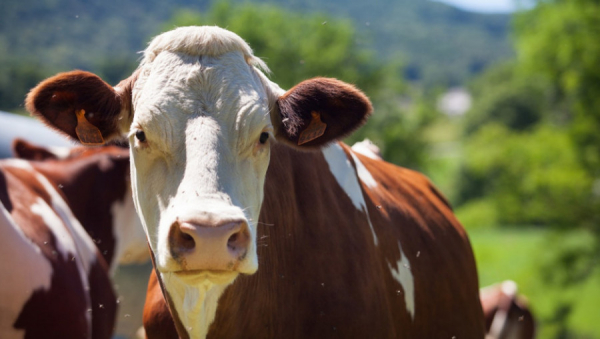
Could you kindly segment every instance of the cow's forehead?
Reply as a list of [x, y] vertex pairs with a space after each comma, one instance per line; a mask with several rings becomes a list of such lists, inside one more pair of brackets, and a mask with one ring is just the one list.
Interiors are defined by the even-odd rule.
[[[266, 90], [257, 71], [246, 62], [242, 53], [235, 51], [217, 56], [199, 56], [166, 51], [155, 57], [152, 63], [145, 63], [133, 91], [133, 103], [137, 122], [143, 123], [158, 117], [158, 126], [172, 126], [180, 129], [185, 126], [178, 126], [193, 118], [204, 116], [210, 116], [227, 125], [227, 129], [241, 131], [243, 126], [268, 123], [269, 104]], [[162, 121], [176, 118], [176, 121]]]

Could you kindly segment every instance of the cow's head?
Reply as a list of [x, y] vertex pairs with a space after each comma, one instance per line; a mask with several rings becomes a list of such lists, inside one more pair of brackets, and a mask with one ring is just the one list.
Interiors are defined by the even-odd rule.
[[184, 27], [162, 34], [151, 42], [139, 67], [133, 75], [113, 88], [93, 74], [79, 71], [60, 74], [44, 81], [30, 92], [26, 104], [28, 109], [51, 126], [85, 143], [98, 143], [125, 134], [130, 142], [132, 187], [137, 210], [142, 219], [155, 259], [155, 265], [171, 303], [185, 328], [199, 336], [194, 318], [207, 309], [202, 304], [217, 298], [239, 273], [252, 274], [258, 269], [256, 249], [256, 227], [263, 198], [263, 187], [270, 156], [270, 144], [276, 140], [298, 148], [315, 149], [346, 135], [362, 124], [371, 111], [370, 101], [355, 87], [334, 79], [318, 78], [305, 81], [286, 92], [265, 77], [266, 64], [252, 54], [250, 47], [237, 35], [216, 27]]

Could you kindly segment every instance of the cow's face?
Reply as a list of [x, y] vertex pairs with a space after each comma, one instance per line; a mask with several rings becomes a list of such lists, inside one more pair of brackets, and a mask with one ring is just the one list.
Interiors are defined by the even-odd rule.
[[[318, 78], [306, 81], [285, 92], [266, 78], [259, 69], [267, 67], [254, 56], [245, 42], [235, 34], [215, 27], [187, 27], [168, 32], [154, 39], [146, 51], [142, 63], [133, 76], [112, 88], [91, 73], [75, 72], [60, 74], [41, 83], [28, 95], [27, 108], [51, 125], [84, 142], [93, 142], [119, 134], [128, 134], [131, 152], [131, 171], [134, 200], [149, 238], [159, 276], [180, 326], [199, 337], [197, 318], [212, 307], [223, 290], [240, 273], [254, 273], [258, 268], [256, 249], [256, 227], [263, 198], [263, 188], [270, 155], [270, 144], [277, 139], [295, 147], [317, 148], [347, 134], [364, 122], [371, 109], [368, 99], [352, 86], [333, 79]], [[213, 318], [204, 316], [200, 327], [206, 329]]]
[[137, 208], [144, 221], [155, 256], [156, 267], [163, 273], [175, 273], [197, 271], [254, 273], [258, 267], [255, 244], [256, 225], [263, 196], [263, 185], [269, 161], [270, 143], [274, 133], [269, 113], [271, 104], [265, 86], [258, 71], [246, 62], [242, 51], [233, 51], [217, 56], [201, 56], [177, 52], [163, 51], [151, 60], [144, 63], [132, 92], [132, 106], [135, 113], [129, 132], [132, 160], [132, 181]]

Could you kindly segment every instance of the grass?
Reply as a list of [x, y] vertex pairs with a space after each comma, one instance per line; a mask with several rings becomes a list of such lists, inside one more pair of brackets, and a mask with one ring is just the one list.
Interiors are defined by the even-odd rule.
[[[600, 338], [600, 270], [596, 269], [596, 273], [583, 282], [574, 285], [564, 286], [549, 283], [544, 274], [559, 269], [557, 265], [553, 265], [554, 255], [563, 242], [585, 247], [590, 238], [585, 233], [574, 233], [558, 238], [546, 230], [527, 228], [489, 228], [468, 230], [477, 261], [481, 287], [509, 279], [514, 280], [519, 286], [519, 291], [529, 299], [530, 305], [538, 321], [538, 338]], [[570, 312], [563, 313], [565, 326], [555, 319], [561, 314], [556, 312], [563, 305], [571, 305]]]

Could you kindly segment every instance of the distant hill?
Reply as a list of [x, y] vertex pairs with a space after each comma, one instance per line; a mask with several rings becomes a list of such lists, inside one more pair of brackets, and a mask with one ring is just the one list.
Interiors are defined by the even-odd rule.
[[335, 16], [352, 18], [361, 34], [362, 43], [375, 49], [382, 58], [401, 58], [406, 65], [406, 77], [411, 80], [423, 80], [428, 84], [456, 85], [463, 82], [468, 77], [479, 72], [491, 64], [512, 57], [513, 52], [509, 37], [510, 33], [510, 16], [503, 14], [483, 14], [464, 11], [441, 3], [424, 0], [373, 0], [369, 1], [355, 0], [261, 0], [268, 3], [276, 3], [291, 9], [308, 12], [317, 11]]
[[[162, 24], [169, 19], [175, 10], [182, 7], [202, 11], [210, 6], [211, 0], [175, 0], [171, 1], [151, 0], [1, 0], [0, 5], [0, 51], [0, 85], [14, 82], [27, 86], [55, 72], [79, 68], [97, 72], [111, 83], [115, 83], [135, 66], [139, 56], [135, 53], [144, 49], [151, 36], [158, 34]], [[496, 61], [511, 57], [512, 52], [508, 37], [510, 16], [504, 15], [487, 15], [466, 12], [440, 3], [423, 0], [372, 0], [367, 2], [360, 0], [254, 0], [258, 2], [276, 4], [294, 11], [323, 13], [337, 17], [348, 17], [355, 22], [361, 45], [373, 49], [383, 60], [400, 59], [406, 65], [405, 74], [408, 79], [431, 84], [451, 85], [458, 84]], [[13, 109], [5, 102], [22, 102], [23, 93], [13, 93], [0, 86], [0, 109]]]

